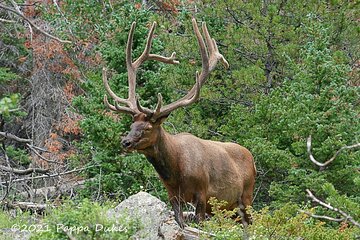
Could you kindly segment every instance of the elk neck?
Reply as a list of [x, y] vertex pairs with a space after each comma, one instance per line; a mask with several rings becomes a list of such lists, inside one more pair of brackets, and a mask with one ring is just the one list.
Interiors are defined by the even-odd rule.
[[157, 138], [155, 144], [141, 151], [145, 155], [147, 159], [154, 167], [157, 172], [164, 181], [170, 181], [175, 177], [177, 172], [178, 172], [179, 166], [177, 159], [178, 154], [176, 150], [176, 142], [174, 136], [164, 130], [161, 125], [158, 130]]

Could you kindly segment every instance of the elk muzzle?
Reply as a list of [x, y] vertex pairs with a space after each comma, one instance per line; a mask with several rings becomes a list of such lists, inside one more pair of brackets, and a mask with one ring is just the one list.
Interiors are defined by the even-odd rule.
[[121, 142], [122, 147], [127, 151], [131, 151], [133, 150], [134, 142], [128, 137], [124, 137]]
[[123, 139], [121, 142], [121, 143], [124, 148], [128, 148], [131, 144], [131, 142], [127, 139]]

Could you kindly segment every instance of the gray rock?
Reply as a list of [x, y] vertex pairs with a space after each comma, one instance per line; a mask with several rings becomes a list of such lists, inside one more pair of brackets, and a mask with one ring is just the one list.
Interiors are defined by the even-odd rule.
[[184, 239], [183, 233], [181, 229], [174, 219], [173, 215], [171, 213], [167, 208], [165, 203], [153, 196], [145, 192], [139, 192], [120, 203], [115, 209], [108, 211], [109, 217], [115, 217], [115, 219], [123, 218], [136, 219], [140, 221], [142, 228], [131, 238], [136, 239], [146, 239], [153, 240], [164, 239], [168, 240], [175, 239]]
[[21, 231], [16, 229], [0, 229], [0, 239], [5, 240], [26, 240], [30, 239], [31, 235], [32, 234], [28, 231], [22, 230]]

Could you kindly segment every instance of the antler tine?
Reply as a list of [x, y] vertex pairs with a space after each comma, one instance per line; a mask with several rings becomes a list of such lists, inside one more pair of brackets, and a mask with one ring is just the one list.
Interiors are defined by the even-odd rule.
[[[177, 64], [180, 62], [176, 60], [176, 54], [177, 53], [173, 52], [170, 57], [166, 57], [159, 55], [150, 53], [155, 30], [156, 26], [156, 22], [153, 22], [153, 23], [149, 32], [148, 35], [145, 48], [143, 52], [138, 59], [135, 60], [134, 63], [131, 63], [131, 69], [129, 69], [133, 71], [133, 78], [134, 86], [135, 86], [136, 82], [136, 71], [137, 69], [144, 61], [149, 60], [154, 60], [169, 64]], [[147, 108], [141, 106], [140, 102], [138, 97], [135, 97], [135, 99], [136, 105], [138, 110], [148, 115], [153, 115], [154, 111]], [[134, 97], [135, 95], [135, 87], [134, 87], [133, 91]], [[158, 104], [159, 104], [159, 101], [162, 101], [162, 97], [160, 97], [161, 99], [158, 99]], [[158, 107], [156, 107], [155, 111], [159, 111]], [[133, 32], [133, 28], [132, 27], [131, 32], [132, 33]], [[161, 108], [161, 104], [159, 105], [157, 105]], [[129, 93], [129, 97], [130, 99], [130, 95]], [[130, 41], [130, 36], [129, 39]], [[159, 94], [158, 97], [159, 98]]]
[[102, 77], [103, 83], [105, 87], [106, 90], [111, 97], [116, 101], [123, 104], [127, 104], [127, 101], [124, 99], [117, 96], [111, 89], [108, 82], [107, 75], [107, 71], [105, 67], [103, 67], [102, 72]]
[[229, 65], [227, 61], [223, 56], [224, 55], [220, 54], [216, 43], [215, 39], [210, 37], [207, 27], [206, 23], [204, 21], [202, 24], [202, 29], [204, 34], [210, 57], [210, 62], [209, 67], [211, 72], [215, 67], [218, 60], [220, 60], [223, 64], [226, 69], [227, 67], [228, 69]]
[[141, 112], [145, 113], [147, 115], [152, 116], [153, 114], [153, 110], [149, 109], [145, 107], [142, 107], [139, 100], [139, 96], [136, 96], [136, 103], [137, 109]]
[[191, 104], [197, 100], [199, 98], [200, 94], [201, 84], [200, 78], [200, 74], [197, 70], [196, 75], [196, 82], [193, 88], [192, 89], [194, 93], [190, 97], [190, 90], [187, 95], [177, 101], [163, 107], [162, 106], [162, 96], [159, 92], [158, 97], [158, 102], [153, 115], [151, 116], [152, 121], [156, 121], [156, 119], [158, 119], [162, 117], [166, 117], [174, 110], [180, 107], [186, 106]]
[[192, 98], [189, 99], [188, 102], [185, 102], [185, 105], [187, 105], [191, 104], [197, 100], [199, 98], [200, 94], [201, 85], [200, 74], [197, 70], [196, 72], [196, 77], [195, 92]]
[[128, 75], [128, 82], [129, 86], [128, 95], [128, 100], [130, 103], [130, 107], [133, 108], [136, 106], [136, 91], [135, 93], [136, 85], [136, 69], [133, 64], [132, 61], [132, 47], [133, 37], [136, 25], [136, 22], [133, 22], [129, 33], [126, 48], [126, 63]]
[[104, 95], [104, 104], [109, 108], [114, 111], [119, 111], [128, 114], [136, 114], [136, 112], [135, 110], [128, 107], [123, 107], [118, 105], [118, 103], [124, 104], [128, 106], [129, 104], [130, 103], [126, 100], [117, 96], [111, 89], [108, 82], [107, 77], [107, 72], [105, 66], [102, 71], [102, 75], [103, 83], [107, 92], [115, 101], [115, 105], [110, 104], [106, 95]]
[[199, 86], [202, 86], [204, 80], [205, 80], [209, 73], [209, 58], [206, 48], [204, 40], [199, 30], [196, 20], [193, 17], [192, 22], [195, 34], [197, 38], [200, 49], [201, 56], [202, 62], [202, 69], [201, 73], [199, 77], [201, 85]]
[[107, 96], [105, 94], [104, 97], [103, 101], [105, 105], [109, 108], [114, 111], [117, 111], [116, 107], [108, 102]]
[[150, 53], [151, 48], [155, 30], [157, 24], [154, 21], [149, 32], [147, 39], [146, 45], [144, 50], [140, 57], [134, 62], [134, 64], [135, 68], [136, 68], [141, 65], [144, 61], [149, 60], [154, 60], [169, 64], [177, 64], [180, 62], [176, 60], [176, 54], [177, 53], [173, 52], [170, 57], [166, 57], [159, 55]]
[[155, 116], [161, 113], [160, 112], [163, 102], [163, 99], [161, 93], [158, 93], [158, 100], [157, 104], [155, 108], [154, 114]]
[[133, 67], [132, 64], [132, 46], [134, 31], [136, 26], [136, 22], [133, 22], [131, 26], [131, 28], [129, 32], [128, 37], [126, 48], [126, 61], [127, 67]]
[[104, 95], [104, 100], [103, 100], [105, 105], [111, 110], [114, 111], [118, 111], [126, 114], [130, 114], [133, 115], [137, 113], [133, 110], [127, 107], [125, 107], [119, 106], [117, 102], [115, 100], [115, 106], [109, 103], [106, 95]]
[[134, 114], [135, 112], [135, 111], [127, 107], [119, 107], [118, 104], [119, 103], [123, 104], [128, 105], [128, 101], [124, 99], [117, 96], [111, 89], [108, 82], [107, 75], [107, 71], [105, 67], [103, 67], [102, 73], [102, 77], [103, 83], [107, 92], [115, 101], [115, 106], [109, 103], [106, 95], [104, 95], [104, 104], [112, 110], [114, 111], [118, 111], [130, 114]]
[[219, 59], [222, 63], [226, 70], [227, 69], [229, 68], [229, 64], [228, 62], [223, 55], [219, 53], [217, 44], [216, 43], [215, 39], [211, 39], [213, 40], [216, 51], [218, 53], [218, 57]]
[[133, 64], [135, 69], [136, 69], [146, 60], [147, 60], [150, 54], [151, 47], [154, 34], [154, 33], [156, 26], [156, 22], [153, 22], [153, 23], [149, 32], [148, 35], [145, 48], [143, 52], [140, 56]]
[[176, 58], [176, 52], [173, 52], [170, 57], [165, 57], [160, 55], [154, 54], [149, 54], [148, 59], [150, 60], [154, 60], [162, 62], [168, 64], [179, 64], [179, 61], [175, 60]]
[[206, 23], [204, 22], [202, 22], [202, 30], [204, 34], [205, 38], [205, 40], [210, 56], [214, 53], [216, 49], [215, 50], [214, 41], [213, 43], [212, 39], [209, 34]]
[[192, 99], [191, 103], [195, 101], [197, 99], [193, 98], [200, 89], [203, 83], [200, 79], [205, 79], [205, 77], [208, 73], [209, 67], [209, 59], [204, 40], [200, 32], [195, 19], [193, 17], [192, 22], [193, 28], [200, 48], [200, 52], [202, 60], [202, 71], [200, 75], [197, 71], [196, 76], [196, 83], [192, 88], [185, 96], [178, 100], [165, 106], [164, 107], [158, 114], [153, 117], [157, 117], [166, 116], [170, 114], [170, 112], [182, 106], [188, 105], [189, 104], [189, 99]]
[[[108, 93], [115, 101], [115, 105], [110, 104], [108, 101], [107, 96], [104, 97], [104, 102], [111, 110], [133, 115], [134, 115], [140, 112], [137, 106], [135, 93], [136, 85], [136, 69], [132, 62], [132, 47], [133, 37], [136, 25], [136, 22], [132, 22], [131, 28], [129, 32], [128, 37], [126, 48], [126, 63], [128, 75], [128, 83], [129, 87], [128, 94], [128, 99], [121, 98], [116, 95], [111, 89], [108, 82], [107, 77], [106, 70], [107, 69], [103, 68], [103, 81], [105, 88]], [[119, 104], [122, 104], [126, 106], [120, 106]]]

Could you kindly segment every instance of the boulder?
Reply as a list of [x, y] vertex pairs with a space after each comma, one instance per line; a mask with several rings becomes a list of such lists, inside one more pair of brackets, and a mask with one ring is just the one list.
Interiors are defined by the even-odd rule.
[[174, 219], [170, 211], [167, 209], [166, 204], [157, 198], [145, 192], [139, 192], [120, 203], [116, 208], [109, 211], [108, 213], [109, 217], [115, 217], [115, 219], [123, 218], [136, 219], [140, 220], [141, 229], [132, 237], [135, 239], [149, 239], [153, 240], [160, 239], [182, 239], [181, 229]]
[[117, 219], [121, 218], [136, 219], [140, 221], [141, 229], [132, 236], [132, 239], [164, 240], [175, 240], [182, 239], [186, 240], [195, 239], [199, 239], [200, 231], [194, 228], [186, 227], [185, 229], [181, 229], [175, 220], [172, 212], [167, 208], [166, 204], [157, 198], [145, 192], [139, 192], [120, 203], [116, 208], [108, 211], [108, 216]]

